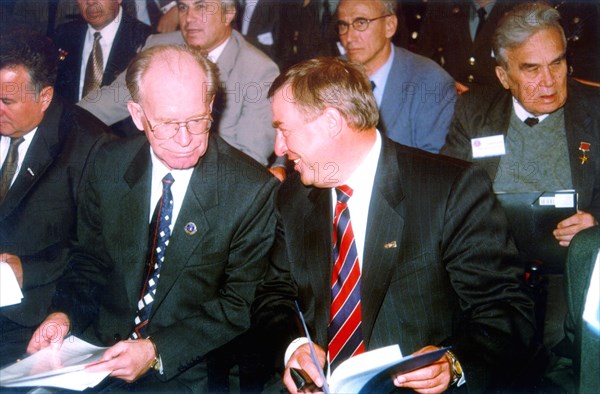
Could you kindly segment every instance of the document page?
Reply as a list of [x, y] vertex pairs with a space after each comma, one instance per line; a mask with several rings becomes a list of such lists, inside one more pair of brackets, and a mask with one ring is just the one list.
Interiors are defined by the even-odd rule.
[[73, 336], [69, 336], [65, 339], [61, 348], [57, 351], [52, 347], [46, 348], [18, 362], [0, 370], [0, 386], [8, 387], [43, 386], [56, 387], [80, 391], [89, 387], [93, 387], [100, 383], [112, 371], [105, 371], [92, 373], [87, 371], [85, 367], [100, 360], [101, 356], [107, 348], [95, 346]]
[[21, 303], [23, 295], [20, 288], [14, 273], [11, 268], [6, 262], [2, 261], [0, 264], [0, 307], [2, 307]]

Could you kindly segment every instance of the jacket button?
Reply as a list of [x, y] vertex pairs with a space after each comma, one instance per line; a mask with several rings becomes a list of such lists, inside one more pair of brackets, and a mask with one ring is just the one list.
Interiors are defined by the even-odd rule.
[[115, 333], [113, 338], [114, 338], [115, 343], [121, 341], [122, 339], [121, 335], [119, 333]]

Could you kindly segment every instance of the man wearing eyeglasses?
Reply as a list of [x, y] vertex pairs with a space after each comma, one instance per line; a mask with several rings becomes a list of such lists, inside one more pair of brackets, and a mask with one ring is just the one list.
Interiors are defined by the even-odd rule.
[[396, 14], [396, 0], [341, 0], [337, 12], [337, 26], [339, 37], [349, 60], [362, 64], [365, 68], [371, 82], [381, 119], [377, 128], [391, 139], [402, 144], [437, 153], [443, 146], [453, 113], [456, 96], [453, 78], [434, 62], [392, 44], [392, 40], [398, 25]]
[[27, 351], [34, 352], [53, 343], [62, 343], [67, 332], [99, 345], [108, 346], [101, 363], [88, 371], [111, 371], [109, 379], [99, 389], [140, 392], [213, 392], [209, 382], [214, 351], [243, 333], [249, 326], [249, 307], [255, 288], [266, 268], [267, 255], [274, 238], [273, 192], [278, 182], [266, 169], [209, 131], [217, 77], [216, 66], [190, 47], [156, 46], [139, 54], [129, 67], [126, 80], [133, 99], [127, 105], [135, 124], [146, 135], [104, 146], [84, 183], [78, 228], [78, 243], [69, 261], [69, 270], [59, 283], [51, 308], [54, 312], [37, 328]]

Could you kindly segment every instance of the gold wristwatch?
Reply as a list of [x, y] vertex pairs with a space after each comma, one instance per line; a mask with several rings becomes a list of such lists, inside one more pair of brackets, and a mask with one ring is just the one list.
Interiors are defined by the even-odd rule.
[[463, 371], [459, 361], [458, 361], [456, 357], [452, 352], [448, 351], [447, 350], [446, 355], [446, 356], [452, 366], [452, 378], [450, 383], [450, 387], [455, 385], [459, 382], [463, 375]]
[[155, 356], [149, 368], [159, 372], [160, 372], [160, 360], [158, 350], [155, 343], [154, 342], [150, 337], [147, 337], [147, 338], [151, 343], [154, 349]]

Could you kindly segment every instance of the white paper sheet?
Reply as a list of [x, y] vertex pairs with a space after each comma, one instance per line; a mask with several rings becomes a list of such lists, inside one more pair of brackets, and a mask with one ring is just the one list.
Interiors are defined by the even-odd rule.
[[6, 262], [2, 261], [0, 264], [0, 307], [4, 307], [21, 303], [23, 296], [17, 280], [15, 275], [11, 267]]

